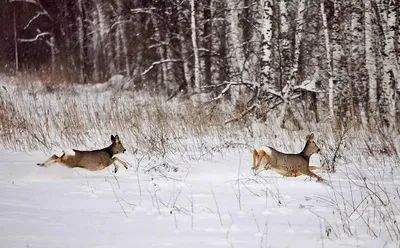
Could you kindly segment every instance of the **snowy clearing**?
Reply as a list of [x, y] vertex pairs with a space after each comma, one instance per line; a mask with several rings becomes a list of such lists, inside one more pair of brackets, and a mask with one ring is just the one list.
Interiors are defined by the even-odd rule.
[[[12, 152], [0, 147], [1, 164], [0, 241], [0, 247], [225, 247], [398, 247], [399, 242], [391, 241], [384, 224], [379, 224], [370, 219], [368, 224], [355, 219], [349, 226], [353, 235], [344, 233], [342, 220], [331, 202], [335, 191], [346, 197], [363, 191], [348, 182], [351, 168], [342, 168], [336, 173], [318, 173], [331, 183], [323, 184], [302, 176], [295, 178], [284, 178], [272, 172], [262, 172], [256, 177], [251, 170], [251, 152], [240, 148], [232, 149], [222, 157], [217, 156], [210, 160], [192, 161], [175, 171], [166, 165], [153, 168], [135, 155], [120, 155], [132, 166], [127, 171], [122, 167], [114, 177], [111, 167], [99, 172], [92, 172], [81, 169], [69, 169], [57, 164], [47, 168], [40, 168], [34, 164], [48, 158], [46, 154], [39, 152]], [[395, 193], [399, 184], [400, 176], [396, 176], [394, 181], [383, 184], [390, 195]], [[362, 203], [355, 211], [377, 211], [371, 203], [367, 209]], [[379, 237], [373, 239], [368, 225], [376, 232], [380, 230]], [[353, 201], [357, 203], [359, 196], [354, 196]], [[354, 218], [360, 218], [360, 213], [355, 213]]]

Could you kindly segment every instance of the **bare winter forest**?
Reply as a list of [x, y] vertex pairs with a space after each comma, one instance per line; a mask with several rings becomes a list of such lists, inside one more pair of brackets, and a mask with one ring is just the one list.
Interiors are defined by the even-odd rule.
[[[323, 247], [371, 247], [400, 248], [400, 0], [29, 0], [0, 0], [0, 223], [0, 247], [7, 247]], [[36, 166], [51, 156], [69, 148], [80, 150], [97, 150], [110, 145], [110, 135], [120, 136], [126, 153], [117, 155], [129, 165], [113, 173], [110, 166], [97, 172], [55, 164], [46, 168]], [[269, 170], [253, 170], [253, 151], [266, 145], [285, 153], [303, 154], [310, 168], [324, 167], [330, 170], [315, 172], [326, 181], [321, 183], [292, 171], [291, 177]], [[311, 133], [315, 134], [315, 147], [321, 152], [311, 156], [301, 152], [311, 141], [305, 139]]]
[[154, 1], [132, 0], [64, 0], [60, 1], [38, 0], [2, 0], [0, 7], [0, 70], [10, 75], [14, 74], [22, 78], [37, 78], [51, 87], [60, 83], [92, 84], [107, 81], [114, 76], [125, 81], [123, 89], [133, 91], [144, 90], [170, 98], [179, 97], [189, 97], [215, 104], [224, 101], [231, 101], [236, 111], [226, 122], [234, 121], [252, 116], [264, 122], [274, 109], [278, 124], [284, 127], [292, 126], [301, 130], [303, 120], [314, 122], [329, 122], [335, 127], [361, 125], [365, 127], [387, 126], [392, 129], [399, 129], [400, 105], [399, 97], [400, 81], [399, 71], [400, 39], [400, 2], [395, 0], [273, 0], [222, 0], [158, 0]]

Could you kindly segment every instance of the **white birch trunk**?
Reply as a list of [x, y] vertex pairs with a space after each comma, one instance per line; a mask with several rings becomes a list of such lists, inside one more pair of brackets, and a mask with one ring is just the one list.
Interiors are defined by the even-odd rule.
[[328, 25], [327, 20], [324, 1], [321, 1], [320, 8], [321, 13], [322, 17], [324, 33], [325, 41], [326, 57], [326, 61], [329, 74], [329, 86], [328, 93], [329, 111], [331, 120], [332, 122], [335, 118], [334, 103], [334, 72], [332, 56], [332, 51]]
[[[239, 0], [227, 0], [227, 20], [229, 24], [229, 42], [230, 46], [229, 53], [231, 73], [231, 79], [236, 82], [245, 81], [249, 80], [244, 66], [245, 62], [245, 58], [243, 46], [243, 34], [242, 29], [240, 26], [239, 15], [243, 8], [243, 1]], [[240, 96], [238, 94], [234, 94], [233, 98], [234, 102]], [[239, 93], [239, 91], [235, 92]]]
[[291, 57], [291, 49], [289, 37], [289, 23], [288, 19], [287, 0], [279, 0], [280, 20], [280, 32], [279, 36], [283, 38], [280, 41], [280, 52], [281, 52], [279, 60], [280, 60], [280, 85], [281, 91], [284, 86], [289, 83], [290, 79], [292, 58]]
[[196, 24], [196, 17], [195, 0], [190, 0], [191, 10], [191, 36], [193, 49], [194, 57], [194, 77], [195, 91], [196, 93], [200, 93], [200, 86], [201, 88], [200, 79], [200, 68], [199, 55], [197, 39]]
[[203, 43], [206, 50], [204, 56], [203, 62], [204, 66], [201, 67], [204, 68], [204, 74], [203, 81], [207, 85], [211, 85], [213, 81], [212, 66], [214, 64], [212, 58], [214, 52], [213, 45], [213, 7], [212, 9], [213, 4], [213, 0], [206, 0], [204, 3], [203, 18], [204, 22], [203, 27], [203, 36], [204, 38]]
[[126, 75], [126, 76], [130, 77], [131, 75], [130, 70], [130, 66], [128, 52], [128, 41], [125, 32], [126, 28], [125, 27], [125, 22], [122, 17], [123, 7], [121, 0], [116, 0], [117, 6], [117, 10], [118, 16], [117, 20], [119, 23], [118, 27], [119, 35], [122, 45], [122, 50], [123, 56], [124, 68]]
[[94, 1], [96, 9], [98, 13], [99, 23], [99, 31], [100, 39], [99, 50], [100, 48], [99, 54], [99, 56], [102, 50], [104, 57], [104, 58], [108, 67], [108, 73], [112, 75], [116, 73], [115, 65], [114, 61], [111, 47], [106, 44], [110, 42], [110, 37], [108, 34], [110, 27], [108, 20], [107, 20], [104, 12], [103, 7], [98, 1]]
[[304, 14], [306, 6], [306, 1], [308, 0], [299, 0], [297, 16], [296, 23], [295, 45], [295, 50], [294, 54], [293, 67], [291, 74], [292, 74], [292, 78], [298, 76], [298, 73], [300, 61], [301, 46], [303, 38], [304, 17]]
[[51, 71], [53, 75], [55, 72], [56, 63], [55, 58], [56, 51], [55, 46], [55, 39], [53, 35], [50, 39], [51, 48], [50, 46], [51, 52]]
[[304, 15], [306, 4], [306, 0], [299, 0], [297, 12], [296, 24], [295, 45], [295, 50], [294, 55], [293, 66], [290, 78], [286, 87], [286, 91], [284, 92], [283, 99], [283, 103], [280, 114], [278, 118], [278, 122], [281, 127], [284, 127], [285, 121], [285, 116], [289, 107], [290, 103], [290, 99], [294, 85], [297, 83], [299, 66], [300, 60], [301, 46], [303, 33], [304, 19]]
[[[154, 28], [154, 35], [157, 42], [161, 43], [163, 42], [162, 39], [157, 18], [153, 13], [151, 16]], [[162, 78], [161, 82], [165, 85], [168, 79], [168, 70], [167, 63], [163, 62], [161, 64], [161, 72]], [[165, 61], [166, 59], [165, 55], [164, 54], [164, 50], [163, 45], [159, 44], [157, 44], [157, 52], [161, 61]]]
[[101, 49], [102, 51], [101, 45], [103, 44], [105, 31], [104, 28], [104, 15], [102, 14], [102, 10], [100, 4], [97, 2], [95, 2], [95, 7], [96, 11], [94, 13], [93, 20], [94, 20], [92, 33], [93, 31], [92, 41], [94, 57], [93, 59], [94, 73], [94, 80], [95, 82], [99, 82], [101, 75], [102, 75], [100, 67], [100, 59]]
[[261, 34], [261, 77], [262, 75], [261, 83], [263, 86], [263, 91], [268, 91], [268, 86], [271, 82], [272, 74], [272, 50], [271, 52], [272, 46], [272, 22], [273, 8], [273, 4], [272, 0], [260, 0], [260, 20], [259, 22]]
[[374, 38], [372, 10], [371, 0], [364, 0], [365, 20], [365, 53], [366, 67], [368, 75], [368, 94], [369, 116], [372, 117], [376, 117], [377, 113], [377, 105], [378, 101], [377, 96], [377, 75], [376, 60], [374, 50], [374, 45], [373, 40]]
[[14, 45], [15, 63], [15, 74], [18, 74], [19, 70], [19, 66], [18, 49], [17, 31], [16, 24], [16, 8], [14, 4], [13, 13], [13, 19], [14, 37]]
[[181, 55], [182, 60], [183, 64], [183, 68], [184, 80], [186, 81], [188, 89], [190, 89], [191, 85], [191, 81], [190, 70], [188, 54], [189, 50], [187, 43], [185, 39], [184, 27], [183, 27], [182, 23], [185, 18], [185, 16], [182, 9], [179, 4], [178, 8], [179, 18], [180, 19], [178, 22], [179, 27], [178, 27], [180, 39]]
[[382, 57], [383, 55], [383, 66], [382, 89], [382, 93], [383, 103], [385, 110], [384, 116], [387, 123], [390, 127], [394, 127], [396, 120], [396, 91], [395, 89], [397, 84], [395, 80], [399, 80], [398, 76], [398, 66], [396, 53], [394, 43], [395, 45], [395, 33], [396, 17], [395, 2], [392, 0], [386, 4], [384, 0], [379, 0], [378, 5], [380, 13], [384, 35], [384, 47]]
[[83, 15], [83, 11], [82, 0], [78, 0], [79, 15], [77, 19], [78, 19], [78, 33], [79, 53], [79, 74], [80, 82], [83, 83], [84, 81], [84, 37], [83, 18], [82, 20]]
[[119, 28], [117, 27], [114, 34], [111, 35], [111, 39], [115, 42], [114, 51], [115, 51], [116, 71], [119, 74], [121, 70], [121, 44]]
[[[239, 16], [243, 10], [243, 0], [227, 0], [227, 20], [229, 24], [229, 55], [228, 55], [230, 62], [231, 80], [237, 82], [248, 81], [249, 77], [248, 72], [245, 67], [245, 59], [243, 43], [243, 29], [240, 27]], [[238, 86], [231, 89], [231, 97], [233, 102], [236, 103], [239, 99], [241, 95], [243, 90], [244, 90], [242, 86]]]
[[[280, 30], [282, 34], [287, 34], [289, 31], [288, 16], [287, 5], [286, 0], [280, 0], [279, 3], [280, 15], [280, 19], [281, 25]], [[285, 41], [283, 42], [287, 42], [289, 41]]]
[[93, 24], [91, 25], [92, 39], [91, 46], [92, 44], [93, 64], [93, 80], [97, 83], [99, 80], [99, 58], [100, 50], [99, 45], [100, 39], [99, 30], [98, 32], [99, 23], [98, 12], [93, 10], [92, 15]]
[[369, 123], [366, 118], [365, 108], [366, 108], [365, 100], [368, 94], [366, 94], [367, 90], [367, 76], [365, 62], [365, 34], [364, 30], [366, 25], [362, 25], [361, 21], [363, 18], [364, 9], [363, 11], [363, 3], [366, 0], [353, 0], [353, 10], [351, 14], [351, 55], [348, 60], [350, 76], [351, 87], [350, 88], [352, 93], [350, 95], [350, 100], [352, 107], [350, 112], [353, 119], [361, 120], [362, 125], [365, 126]]
[[[164, 47], [164, 52], [166, 55], [167, 60], [169, 60], [173, 59], [174, 56], [171, 49], [169, 44], [171, 43], [170, 37], [170, 33], [169, 31], [165, 33], [165, 41], [164, 41], [166, 45]], [[168, 62], [167, 64], [166, 62], [167, 72], [167, 81], [166, 79], [167, 87], [169, 87], [170, 88], [172, 84], [176, 82], [176, 81], [174, 77], [175, 75], [172, 68], [172, 62]]]

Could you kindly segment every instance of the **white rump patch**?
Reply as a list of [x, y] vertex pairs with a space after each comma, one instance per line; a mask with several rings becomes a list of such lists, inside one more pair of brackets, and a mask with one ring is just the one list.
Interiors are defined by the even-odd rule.
[[261, 147], [260, 150], [264, 150], [267, 155], [272, 155], [272, 152], [270, 148], [266, 146], [265, 147]]
[[68, 149], [63, 151], [66, 156], [75, 156], [75, 152], [71, 149]]

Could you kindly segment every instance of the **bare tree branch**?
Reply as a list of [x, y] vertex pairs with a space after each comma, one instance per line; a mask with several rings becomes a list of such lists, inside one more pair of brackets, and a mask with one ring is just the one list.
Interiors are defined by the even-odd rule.
[[21, 42], [34, 42], [36, 41], [41, 37], [49, 35], [49, 36], [53, 36], [54, 35], [50, 32], [43, 32], [38, 34], [37, 33], [36, 37], [29, 39], [19, 38], [18, 41]]
[[140, 74], [143, 76], [145, 75], [156, 66], [164, 63], [181, 62], [183, 61], [180, 59], [167, 59], [165, 60], [164, 60], [153, 62], [151, 66], [143, 72]]
[[257, 104], [254, 104], [247, 109], [241, 113], [240, 112], [239, 116], [236, 117], [229, 120], [224, 123], [225, 125], [230, 123], [234, 121], [236, 121], [242, 118], [250, 112], [254, 110], [257, 106]]

